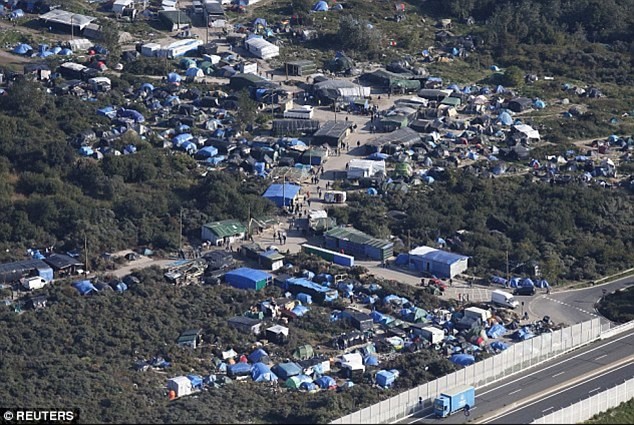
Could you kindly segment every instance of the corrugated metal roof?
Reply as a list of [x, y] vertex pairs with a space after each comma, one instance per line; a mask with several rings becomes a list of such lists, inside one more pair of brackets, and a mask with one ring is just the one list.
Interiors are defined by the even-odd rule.
[[326, 121], [317, 131], [314, 135], [314, 137], [330, 137], [339, 138], [352, 126], [352, 122], [340, 121]]
[[328, 237], [332, 237], [338, 239], [344, 239], [354, 243], [366, 245], [378, 248], [384, 248], [393, 244], [388, 241], [375, 238], [356, 229], [348, 227], [338, 227], [327, 231], [324, 235]]
[[246, 232], [248, 230], [246, 228], [240, 221], [232, 219], [227, 220], [219, 221], [206, 224], [204, 226], [213, 232], [217, 236], [222, 238], [223, 237], [231, 236]]

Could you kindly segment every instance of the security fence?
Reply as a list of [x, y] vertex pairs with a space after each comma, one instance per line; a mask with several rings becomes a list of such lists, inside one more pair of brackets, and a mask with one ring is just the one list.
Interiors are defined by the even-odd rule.
[[595, 414], [617, 406], [621, 403], [634, 398], [634, 378], [632, 378], [612, 388], [596, 394], [586, 399], [580, 401], [570, 406], [551, 413], [540, 418], [532, 422], [532, 424], [570, 424], [583, 422], [589, 419]]
[[426, 383], [368, 407], [335, 420], [330, 424], [359, 424], [388, 423], [396, 421], [431, 406], [435, 398], [440, 392], [459, 385], [471, 385], [478, 388], [541, 363], [598, 339], [602, 331], [602, 325], [599, 317], [550, 333], [545, 333], [531, 339], [512, 345], [505, 351], [430, 382]]

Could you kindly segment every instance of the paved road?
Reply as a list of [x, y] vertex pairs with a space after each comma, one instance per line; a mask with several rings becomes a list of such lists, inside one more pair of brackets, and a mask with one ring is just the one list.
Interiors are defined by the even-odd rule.
[[634, 363], [625, 364], [578, 383], [534, 401], [526, 405], [497, 417], [490, 421], [486, 421], [481, 423], [508, 424], [527, 424], [540, 417], [569, 406], [577, 402], [582, 399], [586, 399], [600, 392], [607, 390], [624, 381], [634, 376]]
[[[559, 398], [553, 397], [546, 399], [549, 394], [563, 390], [562, 384], [569, 383], [565, 386], [571, 386], [585, 380], [585, 376], [596, 373], [614, 363], [626, 361], [628, 367], [633, 364], [634, 342], [634, 330], [606, 340], [593, 343], [588, 346], [524, 371], [522, 376], [510, 377], [494, 384], [476, 390], [476, 404], [468, 420], [460, 413], [444, 419], [437, 419], [427, 411], [399, 423], [446, 423], [450, 424], [482, 421], [504, 413], [504, 410], [519, 410], [514, 407], [532, 403], [534, 397], [551, 401], [549, 405], [540, 409], [541, 405], [534, 404], [522, 409], [522, 417], [529, 415], [531, 419], [542, 415], [544, 408], [552, 406], [555, 410], [570, 404], [570, 397], [566, 397], [562, 403], [558, 403]], [[614, 385], [631, 376], [630, 369], [620, 369], [621, 373], [605, 375], [600, 381], [593, 381], [594, 385], [586, 393], [601, 385]], [[577, 399], [581, 398], [585, 393], [576, 386], [569, 395], [577, 394]], [[510, 416], [501, 417], [503, 423], [528, 423], [522, 419], [515, 422], [509, 420]]]
[[[562, 323], [569, 325], [586, 321], [599, 315], [595, 310], [595, 305], [602, 296], [604, 290], [610, 293], [634, 284], [634, 277], [626, 277], [612, 282], [582, 289], [554, 292], [548, 295], [542, 295], [536, 296], [529, 302], [529, 310], [531, 316], [542, 317], [549, 314], [555, 323]], [[607, 322], [607, 319], [603, 318], [601, 319]]]

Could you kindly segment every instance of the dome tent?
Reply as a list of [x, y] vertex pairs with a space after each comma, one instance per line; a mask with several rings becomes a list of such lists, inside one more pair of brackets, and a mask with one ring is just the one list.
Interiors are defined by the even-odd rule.
[[313, 11], [328, 11], [329, 9], [329, 7], [325, 0], [321, 0], [319, 1], [313, 5], [312, 10]]
[[24, 55], [33, 50], [33, 48], [29, 45], [24, 43], [20, 43], [13, 49], [13, 53]]

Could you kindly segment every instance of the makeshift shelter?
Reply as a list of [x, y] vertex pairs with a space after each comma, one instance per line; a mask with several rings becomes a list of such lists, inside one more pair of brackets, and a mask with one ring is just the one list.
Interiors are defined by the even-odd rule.
[[488, 329], [486, 333], [488, 338], [498, 338], [502, 336], [506, 333], [506, 329], [503, 325], [499, 324], [495, 324]]
[[261, 364], [265, 364], [270, 363], [270, 358], [267, 352], [261, 348], [258, 348], [252, 352], [248, 357], [249, 361], [255, 364], [259, 363]]
[[252, 379], [256, 382], [260, 382], [264, 381], [266, 382], [277, 381], [278, 377], [274, 374], [268, 366], [263, 363], [255, 363], [251, 370], [251, 375]]
[[252, 369], [252, 365], [243, 362], [239, 362], [228, 366], [227, 371], [228, 375], [232, 377], [239, 376], [247, 376], [251, 374]]
[[33, 48], [29, 45], [24, 43], [20, 43], [13, 49], [13, 53], [24, 55], [28, 53], [29, 52], [33, 51]]
[[329, 7], [326, 1], [322, 0], [320, 0], [314, 4], [311, 10], [316, 12], [321, 11], [328, 11], [329, 9]]
[[287, 183], [281, 184], [274, 184], [270, 185], [266, 192], [262, 196], [267, 199], [271, 200], [273, 202], [279, 207], [289, 206], [289, 205], [293, 204], [296, 200], [301, 189], [301, 186], [293, 184]]
[[296, 376], [301, 374], [302, 370], [301, 366], [296, 363], [292, 362], [288, 362], [286, 363], [281, 363], [274, 366], [271, 370], [281, 379], [285, 381], [291, 377]]
[[467, 366], [472, 364], [476, 362], [474, 356], [467, 354], [453, 354], [450, 358], [449, 360], [453, 363], [463, 366]]
[[293, 376], [287, 379], [285, 383], [285, 386], [290, 389], [294, 389], [299, 390], [303, 382], [304, 383], [312, 383], [312, 378], [309, 376], [301, 374], [298, 374], [300, 375]]
[[410, 258], [410, 267], [420, 271], [429, 272], [441, 278], [452, 278], [461, 273], [467, 270], [469, 257], [441, 250], [426, 246], [422, 246], [414, 249], [409, 252]]
[[323, 375], [315, 380], [314, 383], [322, 389], [335, 389], [337, 385], [335, 379], [329, 376], [325, 375]]
[[239, 268], [229, 272], [225, 275], [225, 279], [228, 284], [236, 288], [243, 289], [251, 289], [258, 290], [262, 289], [272, 282], [272, 276], [269, 274], [256, 269], [244, 268]]
[[376, 383], [381, 387], [385, 388], [389, 387], [393, 384], [395, 380], [395, 375], [390, 372], [386, 370], [382, 370], [376, 373]]
[[245, 41], [245, 49], [255, 56], [262, 59], [267, 60], [277, 56], [279, 56], [279, 47], [263, 39], [263, 38], [254, 37]]
[[90, 280], [82, 280], [74, 283], [73, 282], [73, 287], [78, 291], [80, 295], [88, 295], [94, 292], [98, 292], [97, 288], [94, 286]]

